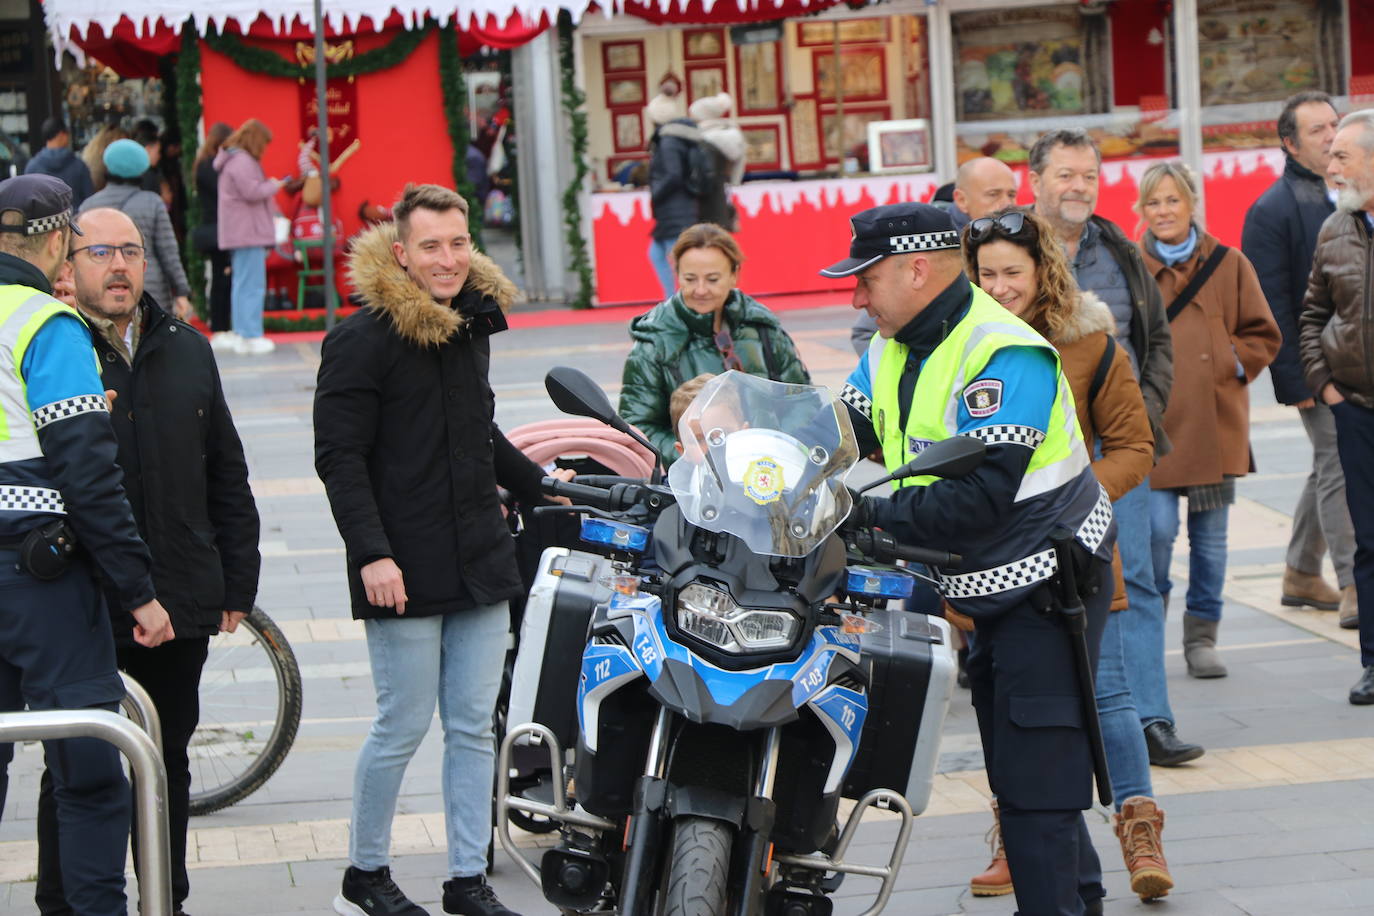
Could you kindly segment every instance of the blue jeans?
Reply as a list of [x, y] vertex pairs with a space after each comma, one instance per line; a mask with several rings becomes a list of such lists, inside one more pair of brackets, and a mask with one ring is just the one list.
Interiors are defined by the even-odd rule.
[[648, 256], [662, 288], [664, 299], [670, 298], [676, 290], [676, 277], [670, 261], [670, 253], [674, 242], [652, 239], [648, 251]]
[[466, 877], [484, 874], [490, 837], [494, 773], [493, 712], [498, 693], [510, 620], [506, 602], [438, 616], [366, 620], [365, 629], [377, 700], [377, 715], [359, 754], [355, 773], [349, 857], [354, 867], [371, 871], [388, 865], [392, 821], [405, 768], [428, 731], [437, 701], [444, 738], [442, 778], [450, 876]]
[[[1216, 621], [1221, 620], [1223, 601], [1222, 596], [1227, 560], [1227, 524], [1230, 507], [1223, 507], [1195, 512], [1187, 511], [1187, 530], [1189, 542], [1189, 582], [1186, 597], [1186, 613], [1205, 620]], [[1150, 494], [1152, 554], [1156, 584], [1161, 595], [1168, 595], [1173, 587], [1169, 577], [1169, 565], [1180, 526], [1179, 511], [1180, 495], [1178, 491], [1158, 490]]]
[[1118, 524], [1118, 546], [1121, 555], [1129, 608], [1118, 613], [1126, 676], [1142, 727], [1161, 721], [1175, 722], [1169, 701], [1164, 664], [1164, 604], [1157, 589], [1152, 556], [1149, 496], [1149, 478], [1114, 502], [1113, 508]]
[[1108, 613], [1096, 672], [1095, 693], [1116, 810], [1120, 811], [1123, 800], [1137, 796], [1153, 797], [1149, 768], [1148, 752], [1140, 720], [1132, 696], [1124, 661], [1121, 621], [1127, 611]]
[[266, 291], [266, 269], [267, 250], [264, 246], [231, 249], [231, 323], [234, 330], [243, 338], [255, 338], [263, 336], [263, 313]]

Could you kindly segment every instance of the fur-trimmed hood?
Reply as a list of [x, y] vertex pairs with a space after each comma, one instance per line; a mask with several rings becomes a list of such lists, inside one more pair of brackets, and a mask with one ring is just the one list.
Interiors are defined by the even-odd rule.
[[1058, 344], [1070, 344], [1098, 332], [1104, 332], [1115, 336], [1116, 324], [1108, 306], [1091, 291], [1080, 291], [1078, 299], [1066, 325], [1053, 343]]
[[[449, 340], [468, 322], [458, 309], [440, 305], [412, 281], [396, 259], [392, 246], [397, 239], [397, 231], [393, 222], [371, 228], [362, 234], [351, 245], [347, 276], [366, 307], [389, 317], [398, 335], [408, 341], [423, 347], [438, 346]], [[474, 293], [493, 300], [504, 313], [519, 299], [519, 290], [490, 258], [474, 249], [471, 254], [468, 278], [459, 297]]]

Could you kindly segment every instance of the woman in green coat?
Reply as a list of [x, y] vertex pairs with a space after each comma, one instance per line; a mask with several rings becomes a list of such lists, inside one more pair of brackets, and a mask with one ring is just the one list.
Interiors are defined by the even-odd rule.
[[702, 373], [718, 374], [731, 368], [782, 382], [811, 384], [792, 341], [770, 310], [735, 288], [743, 256], [732, 235], [714, 224], [697, 224], [683, 231], [671, 252], [679, 289], [668, 299], [631, 322], [630, 331], [634, 344], [624, 365], [619, 411], [622, 417], [642, 431], [669, 464], [677, 457], [673, 447], [678, 437], [669, 419], [669, 400], [676, 387]]

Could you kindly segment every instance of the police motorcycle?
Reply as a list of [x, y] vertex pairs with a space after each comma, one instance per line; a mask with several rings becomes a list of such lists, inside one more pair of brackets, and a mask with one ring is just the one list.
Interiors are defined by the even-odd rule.
[[[915, 574], [894, 564], [899, 560], [953, 568], [959, 557], [899, 544], [878, 529], [842, 530], [854, 498], [843, 481], [860, 456], [845, 407], [825, 388], [778, 383], [731, 371], [708, 382], [678, 424], [684, 452], [663, 481], [584, 476], [571, 484], [545, 477], [546, 492], [569, 497], [575, 505], [537, 511], [581, 511], [584, 550], [548, 547], [527, 603], [497, 773], [497, 834], [503, 848], [563, 914], [831, 916], [833, 894], [847, 874], [881, 881], [868, 915], [882, 911], [892, 891], [913, 821], [927, 804], [956, 668], [946, 621], [888, 606], [911, 595]], [[589, 377], [560, 366], [545, 378], [552, 401], [565, 413], [594, 417], [639, 439]], [[976, 439], [957, 439], [935, 445], [890, 477], [967, 475], [981, 460], [985, 446]], [[865, 815], [878, 807], [899, 823], [886, 864], [851, 862], [845, 856]], [[551, 803], [510, 791], [512, 753], [532, 744], [546, 750], [553, 778]], [[513, 812], [556, 822], [559, 842], [534, 863], [515, 845], [509, 828]], [[842, 799], [855, 800], [841, 829]]]

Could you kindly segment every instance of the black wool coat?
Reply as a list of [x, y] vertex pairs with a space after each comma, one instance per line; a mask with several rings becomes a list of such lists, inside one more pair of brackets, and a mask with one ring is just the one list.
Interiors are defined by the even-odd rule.
[[324, 340], [314, 407], [315, 461], [346, 548], [353, 618], [395, 618], [395, 611], [368, 603], [359, 572], [366, 564], [390, 556], [401, 570], [407, 597], [405, 617], [440, 615], [513, 598], [522, 593], [514, 544], [500, 506], [497, 485], [508, 488], [524, 505], [540, 505], [542, 469], [509, 443], [494, 422], [494, 395], [488, 380], [490, 357], [489, 334], [506, 328], [503, 310], [513, 303], [517, 290], [492, 261], [474, 251], [467, 283], [451, 307], [438, 304], [410, 280], [391, 252], [396, 230], [389, 225], [372, 229], [354, 242], [349, 270], [366, 306], [341, 322]]
[[[141, 303], [141, 338], [131, 367], [97, 329], [92, 334], [105, 387], [117, 392], [110, 417], [119, 443], [118, 462], [123, 471], [125, 490], [141, 536], [152, 552], [152, 573], [157, 596], [168, 612], [177, 638], [202, 637], [217, 633], [223, 610], [250, 612], [256, 599], [260, 570], [260, 520], [249, 482], [243, 447], [227, 405], [215, 359], [206, 338], [190, 326], [170, 316], [145, 294]], [[129, 614], [114, 612], [115, 638], [128, 639], [133, 622]]]

